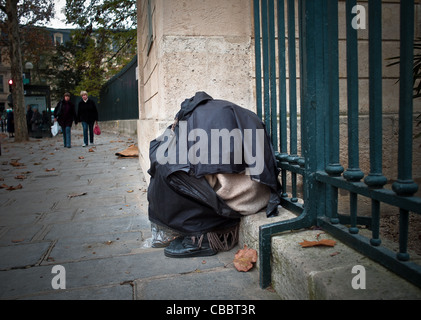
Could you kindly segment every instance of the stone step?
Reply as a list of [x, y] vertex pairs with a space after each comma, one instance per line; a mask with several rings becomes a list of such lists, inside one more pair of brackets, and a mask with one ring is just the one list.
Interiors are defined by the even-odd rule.
[[[272, 238], [272, 287], [277, 292], [281, 299], [292, 300], [298, 299], [307, 300], [369, 300], [394, 300], [421, 299], [421, 289], [417, 287], [339, 241], [322, 230], [307, 230], [302, 230], [285, 232]], [[241, 248], [245, 245], [258, 251], [259, 245], [259, 227], [262, 225], [294, 218], [296, 216], [285, 209], [280, 208], [278, 217], [267, 218], [264, 212], [242, 218], [239, 243]], [[322, 246], [303, 248], [299, 243], [304, 240], [313, 241], [322, 239], [332, 239], [336, 241], [335, 247], [322, 247]], [[255, 265], [259, 269], [259, 260]]]

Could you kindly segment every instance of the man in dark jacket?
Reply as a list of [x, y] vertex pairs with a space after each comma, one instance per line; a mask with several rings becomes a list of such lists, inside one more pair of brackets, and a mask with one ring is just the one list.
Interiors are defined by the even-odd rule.
[[89, 140], [90, 144], [94, 144], [94, 125], [97, 120], [98, 122], [98, 114], [97, 109], [95, 103], [92, 99], [88, 99], [88, 94], [86, 91], [82, 91], [80, 94], [83, 100], [79, 102], [78, 109], [78, 119], [82, 124], [83, 130], [84, 142], [83, 147], [88, 146], [88, 129], [89, 131]]
[[278, 179], [279, 172], [270, 140], [263, 123], [255, 114], [228, 101], [214, 99], [204, 92], [198, 92], [195, 96], [184, 101], [173, 125], [168, 128], [162, 136], [152, 141], [150, 145], [150, 155], [151, 166], [148, 172], [151, 178], [148, 190], [148, 210], [149, 220], [157, 229], [170, 230], [180, 235], [165, 248], [164, 253], [167, 257], [181, 258], [213, 255], [219, 251], [230, 250], [238, 242], [238, 230], [240, 218], [245, 214], [253, 214], [266, 207], [267, 217], [277, 216], [280, 202], [281, 188]]
[[70, 93], [66, 92], [64, 95], [64, 99], [59, 102], [56, 107], [54, 111], [54, 121], [58, 121], [59, 124], [62, 128], [63, 135], [64, 147], [71, 148], [71, 128], [74, 121], [76, 126], [77, 122], [77, 117], [75, 108], [74, 104], [70, 100]]

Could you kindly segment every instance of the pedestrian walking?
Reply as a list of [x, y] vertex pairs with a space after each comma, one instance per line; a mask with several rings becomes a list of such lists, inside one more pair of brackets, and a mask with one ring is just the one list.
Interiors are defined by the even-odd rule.
[[88, 93], [85, 91], [81, 91], [80, 94], [82, 98], [78, 105], [78, 111], [77, 115], [78, 121], [82, 123], [83, 131], [83, 138], [84, 140], [83, 147], [86, 147], [88, 144], [88, 130], [89, 132], [89, 143], [92, 144], [94, 143], [94, 125], [98, 120], [98, 113], [96, 105], [93, 100], [88, 98]]
[[38, 108], [34, 108], [33, 114], [30, 122], [31, 124], [31, 129], [34, 134], [35, 139], [36, 138], [38, 138], [42, 137], [41, 132], [42, 119], [42, 115], [39, 113]]
[[33, 111], [30, 105], [27, 105], [26, 119], [28, 132], [29, 135], [32, 131], [32, 125], [31, 121], [33, 116]]
[[71, 128], [74, 121], [76, 126], [78, 122], [77, 120], [77, 116], [74, 104], [70, 101], [70, 97], [71, 97], [70, 93], [66, 92], [63, 99], [57, 105], [54, 111], [54, 121], [58, 121], [59, 124], [62, 128], [63, 135], [64, 147], [71, 148]]
[[7, 131], [9, 134], [9, 138], [15, 137], [14, 136], [15, 129], [14, 122], [14, 113], [12, 109], [8, 109], [7, 112]]

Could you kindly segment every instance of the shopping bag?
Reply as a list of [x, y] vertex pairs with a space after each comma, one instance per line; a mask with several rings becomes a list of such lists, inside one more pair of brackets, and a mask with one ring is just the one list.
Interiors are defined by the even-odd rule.
[[57, 121], [55, 121], [53, 125], [52, 127], [51, 125], [51, 132], [53, 136], [56, 136], [58, 134], [59, 130], [59, 126]]
[[94, 130], [94, 134], [96, 135], [100, 135], [101, 133], [100, 127], [99, 127], [98, 123], [95, 123]]

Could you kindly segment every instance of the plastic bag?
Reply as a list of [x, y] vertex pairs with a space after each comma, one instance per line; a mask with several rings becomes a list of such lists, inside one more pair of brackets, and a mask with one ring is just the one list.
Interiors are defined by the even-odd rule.
[[180, 236], [181, 235], [169, 229], [162, 226], [158, 226], [157, 224], [153, 223], [151, 223], [152, 238], [150, 244], [152, 248], [160, 248], [165, 247], [169, 245], [171, 241], [175, 240], [176, 238]]
[[59, 126], [57, 121], [55, 122], [54, 123], [52, 127], [51, 125], [51, 132], [53, 136], [56, 136], [58, 134], [59, 130]]
[[99, 127], [98, 123], [95, 123], [94, 130], [94, 134], [96, 135], [100, 135], [101, 133], [100, 127]]

